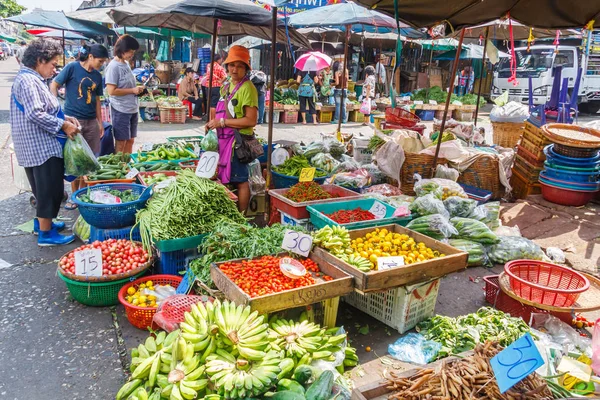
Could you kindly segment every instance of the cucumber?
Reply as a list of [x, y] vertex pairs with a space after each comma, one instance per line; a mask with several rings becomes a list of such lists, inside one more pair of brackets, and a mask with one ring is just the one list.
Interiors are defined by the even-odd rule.
[[293, 379], [301, 384], [307, 384], [307, 382], [311, 379], [313, 375], [313, 371], [309, 366], [305, 365], [300, 365], [295, 370], [293, 375]]
[[268, 397], [269, 399], [274, 400], [306, 400], [305, 396], [302, 394], [293, 391], [287, 390], [285, 391], [281, 391], [277, 392], [272, 396]]
[[333, 386], [334, 376], [332, 372], [326, 369], [321, 375], [308, 389], [305, 394], [307, 400], [328, 400], [331, 396]]

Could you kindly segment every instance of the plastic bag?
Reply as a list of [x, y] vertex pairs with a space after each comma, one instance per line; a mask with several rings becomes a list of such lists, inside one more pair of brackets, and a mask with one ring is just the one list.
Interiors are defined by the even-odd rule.
[[266, 193], [266, 182], [263, 176], [261, 166], [259, 160], [255, 160], [248, 164], [249, 180], [250, 190], [252, 196]]
[[544, 256], [544, 253], [539, 246], [532, 241], [523, 237], [507, 236], [499, 236], [499, 242], [489, 248], [488, 255], [493, 263], [504, 264], [510, 261], [520, 259], [542, 260]]
[[360, 109], [360, 113], [367, 115], [370, 115], [371, 113], [371, 102], [369, 98], [365, 98], [362, 102]]
[[560, 249], [556, 247], [550, 247], [546, 249], [546, 253], [548, 257], [552, 260], [552, 262], [561, 264], [565, 263], [565, 256], [564, 252]]
[[304, 153], [303, 155], [309, 160], [310, 160], [315, 156], [320, 153], [323, 153], [327, 151], [326, 147], [323, 141], [314, 141], [316, 142], [312, 142], [304, 149]]
[[446, 239], [454, 235], [458, 234], [458, 232], [454, 226], [443, 215], [437, 214], [433, 214], [417, 218], [408, 223], [407, 228], [428, 236], [437, 240], [441, 240]]
[[337, 165], [331, 173], [351, 172], [356, 170], [360, 168], [361, 167], [359, 163], [353, 158], [345, 155], [342, 156], [342, 161], [337, 164]]
[[90, 230], [91, 228], [89, 224], [85, 221], [81, 215], [79, 215], [71, 231], [81, 240], [85, 243], [88, 243], [90, 236]]
[[494, 230], [494, 234], [495, 233], [499, 236], [507, 236], [522, 237], [521, 232], [518, 226], [516, 225], [512, 227], [506, 226], [500, 226]]
[[412, 212], [422, 216], [427, 215], [435, 214], [439, 214], [447, 218], [451, 217], [449, 213], [444, 206], [444, 204], [441, 200], [437, 198], [431, 193], [424, 196], [419, 197], [411, 204], [409, 208]]
[[596, 375], [600, 374], [600, 319], [595, 321], [592, 339], [592, 369]]
[[371, 177], [371, 183], [369, 183], [373, 185], [378, 184], [385, 183], [386, 177], [386, 176], [377, 165], [373, 163], [368, 163], [370, 164], [365, 164], [361, 166], [361, 169], [366, 170], [367, 172]]
[[490, 261], [485, 248], [482, 244], [472, 241], [465, 239], [450, 239], [447, 243], [451, 246], [468, 253], [468, 259], [467, 266], [482, 266], [491, 267], [492, 265]]
[[464, 198], [469, 198], [460, 185], [453, 181], [448, 179], [435, 178], [431, 179], [424, 179], [418, 174], [414, 174], [414, 190], [417, 196], [420, 197], [432, 192], [438, 199], [444, 200], [449, 197], [456, 196]]
[[491, 244], [498, 243], [499, 239], [485, 224], [479, 221], [468, 218], [454, 217], [449, 220], [458, 232], [454, 237], [466, 239], [484, 244]]
[[456, 182], [459, 177], [459, 173], [456, 169], [448, 167], [444, 165], [438, 165], [436, 169], [435, 176], [435, 178], [438, 178], [451, 180]]
[[389, 140], [384, 144], [375, 152], [374, 157], [379, 169], [387, 176], [393, 179], [398, 179], [403, 164], [405, 160], [405, 156], [404, 151], [400, 145], [394, 141]]
[[202, 150], [207, 151], [217, 152], [218, 150], [218, 138], [216, 132], [216, 131], [211, 129], [205, 136], [201, 141], [200, 145], [202, 149]]
[[324, 170], [328, 173], [331, 173], [341, 163], [335, 159], [332, 155], [324, 153], [319, 153], [311, 159], [311, 165], [317, 168]]
[[77, 134], [73, 140], [67, 140], [63, 150], [63, 154], [65, 170], [63, 174], [78, 177], [90, 174], [100, 169], [101, 167], [93, 152], [81, 134]]
[[362, 168], [351, 172], [342, 173], [336, 174], [327, 180], [327, 184], [333, 184], [341, 186], [346, 188], [353, 189], [360, 189], [370, 185], [372, 177], [367, 170]]
[[402, 195], [402, 191], [398, 188], [389, 184], [377, 184], [379, 185], [374, 185], [364, 190], [363, 193], [372, 194], [376, 194], [374, 193], [380, 194], [387, 197], [392, 196], [397, 196]]
[[346, 146], [335, 138], [329, 138], [324, 140], [324, 144], [325, 150], [324, 152], [331, 154], [334, 158], [339, 159], [343, 156], [342, 155], [346, 152]]
[[552, 339], [552, 341], [560, 346], [568, 352], [575, 352], [579, 351], [592, 358], [592, 340], [586, 337], [582, 337], [577, 331], [567, 324], [551, 314], [543, 313], [532, 313], [531, 318], [531, 327], [547, 333]]
[[392, 344], [388, 345], [388, 351], [392, 357], [400, 361], [418, 364], [427, 364], [435, 360], [442, 346], [441, 344], [432, 340], [426, 340], [423, 335], [416, 333], [408, 333], [408, 334], [398, 339]]
[[445, 207], [449, 213], [451, 217], [469, 217], [470, 215], [477, 206], [477, 201], [456, 196], [452, 196], [443, 201]]
[[489, 228], [494, 230], [500, 226], [499, 214], [500, 212], [500, 202], [489, 202], [478, 206], [474, 208], [470, 214], [465, 216], [480, 221], [487, 225]]

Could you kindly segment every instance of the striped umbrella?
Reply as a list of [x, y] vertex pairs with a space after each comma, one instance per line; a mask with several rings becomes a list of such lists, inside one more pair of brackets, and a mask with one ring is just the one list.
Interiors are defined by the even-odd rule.
[[314, 52], [309, 52], [299, 57], [294, 65], [294, 67], [302, 71], [318, 71], [330, 66], [332, 61], [330, 57], [322, 53], [317, 51], [312, 51]]

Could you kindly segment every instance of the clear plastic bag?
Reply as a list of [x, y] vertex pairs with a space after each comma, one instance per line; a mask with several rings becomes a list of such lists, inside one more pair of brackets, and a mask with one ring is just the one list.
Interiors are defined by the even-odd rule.
[[342, 156], [342, 161], [333, 169], [332, 173], [351, 172], [361, 168], [360, 164], [353, 158], [345, 155]]
[[346, 188], [353, 189], [360, 189], [370, 185], [372, 177], [367, 170], [361, 168], [352, 172], [341, 173], [333, 175], [332, 177], [327, 180], [327, 184], [333, 184], [341, 186]]
[[533, 313], [531, 316], [531, 327], [532, 327], [546, 333], [551, 337], [552, 341], [560, 346], [568, 352], [581, 352], [590, 357], [592, 357], [592, 340], [586, 337], [582, 337], [577, 331], [567, 324], [551, 314], [543, 313]]
[[248, 164], [249, 180], [250, 190], [252, 196], [266, 193], [266, 182], [263, 176], [261, 166], [259, 160], [255, 160]]
[[339, 166], [340, 162], [335, 159], [332, 155], [325, 153], [319, 153], [311, 159], [311, 164], [315, 167], [323, 170], [330, 174], [334, 170]]
[[100, 169], [101, 167], [93, 152], [81, 134], [77, 134], [73, 140], [68, 139], [64, 147], [63, 152], [65, 171], [64, 170], [65, 175], [78, 177], [90, 174]]
[[310, 161], [313, 157], [320, 153], [328, 152], [327, 151], [327, 149], [323, 141], [316, 141], [308, 144], [304, 150], [304, 151], [303, 155]]
[[600, 374], [600, 319], [595, 321], [592, 339], [592, 368], [595, 374], [598, 375]]
[[482, 222], [469, 218], [454, 217], [449, 220], [458, 232], [455, 237], [469, 240], [484, 244], [493, 244], [498, 242], [499, 238]]
[[423, 216], [412, 220], [406, 227], [407, 228], [423, 234], [437, 240], [443, 240], [459, 233], [454, 226], [443, 215], [437, 214], [433, 214], [431, 215]]
[[415, 184], [414, 185], [414, 190], [417, 196], [420, 197], [432, 192], [438, 199], [444, 200], [449, 197], [456, 196], [464, 198], [469, 198], [460, 185], [453, 181], [448, 179], [435, 178], [431, 179], [423, 179], [419, 174], [415, 174], [414, 177]]
[[218, 138], [216, 132], [216, 131], [211, 129], [201, 141], [200, 145], [203, 151], [210, 151], [214, 152], [218, 151]]
[[377, 185], [374, 185], [366, 189], [363, 193], [369, 194], [373, 194], [377, 193], [387, 197], [393, 196], [397, 196], [402, 195], [402, 191], [398, 188], [389, 184], [381, 184]]
[[516, 225], [511, 227], [507, 226], [500, 226], [494, 230], [494, 234], [495, 233], [499, 236], [507, 236], [522, 237], [521, 232], [518, 226]]
[[465, 251], [469, 254], [468, 259], [467, 266], [482, 266], [491, 267], [492, 265], [490, 261], [486, 251], [485, 246], [479, 243], [465, 239], [449, 239], [448, 244], [453, 247], [463, 251]]
[[490, 229], [494, 230], [500, 226], [499, 213], [500, 215], [500, 203], [496, 201], [497, 202], [489, 202], [475, 207], [472, 211], [467, 217], [480, 221], [487, 225]]
[[560, 249], [556, 247], [550, 247], [546, 249], [546, 253], [548, 257], [552, 262], [556, 263], [561, 264], [565, 263], [565, 256], [564, 252]]
[[455, 182], [458, 180], [459, 176], [459, 171], [453, 168], [448, 167], [444, 165], [438, 165], [436, 169], [435, 176], [435, 178], [438, 178], [451, 180]]
[[371, 183], [369, 183], [373, 185], [378, 184], [385, 183], [386, 177], [386, 175], [381, 171], [377, 165], [373, 163], [368, 163], [370, 164], [365, 164], [361, 166], [361, 169], [366, 170], [369, 174], [371, 177]]
[[422, 216], [427, 215], [435, 214], [439, 214], [447, 218], [451, 217], [449, 213], [444, 206], [444, 203], [439, 199], [435, 197], [433, 193], [430, 193], [424, 196], [416, 198], [409, 208], [412, 212]]
[[388, 345], [388, 353], [394, 358], [400, 361], [424, 365], [429, 363], [436, 359], [437, 355], [442, 347], [441, 343], [425, 339], [420, 333], [410, 333], [398, 339], [392, 344]]
[[537, 244], [530, 240], [522, 237], [508, 236], [499, 236], [499, 242], [489, 248], [488, 255], [493, 263], [504, 264], [512, 260], [523, 259], [542, 260], [545, 255], [541, 248]]
[[324, 140], [325, 150], [327, 153], [331, 154], [334, 158], [339, 159], [343, 156], [342, 155], [346, 153], [346, 146], [341, 142], [336, 139], [332, 138], [329, 138]]
[[467, 199], [457, 196], [452, 196], [443, 201], [444, 206], [449, 213], [451, 217], [469, 217], [473, 211], [477, 206], [477, 201], [471, 199]]

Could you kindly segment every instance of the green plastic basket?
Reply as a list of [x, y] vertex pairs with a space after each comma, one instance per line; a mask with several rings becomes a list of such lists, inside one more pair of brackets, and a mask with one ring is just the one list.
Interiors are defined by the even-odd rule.
[[[198, 159], [196, 158], [180, 158], [182, 159], [169, 160], [149, 161], [143, 161], [145, 162], [153, 164], [158, 163], [169, 163], [176, 164], [176, 165], [181, 162], [193, 160]], [[136, 153], [132, 153], [134, 154], [131, 154], [132, 163], [134, 163], [134, 164], [138, 162], [138, 154]], [[143, 156], [146, 153], [142, 153]]]
[[147, 271], [143, 271], [129, 278], [108, 282], [85, 282], [72, 280], [57, 272], [59, 277], [66, 283], [67, 288], [74, 299], [80, 303], [89, 306], [102, 307], [111, 306], [119, 304], [118, 294], [120, 289], [126, 284], [136, 279]]
[[185, 238], [181, 238], [159, 241], [155, 242], [154, 244], [157, 249], [162, 252], [169, 252], [187, 249], [198, 247], [204, 240], [208, 234], [203, 234], [199, 235]]
[[189, 143], [194, 143], [198, 145], [200, 145], [200, 143], [204, 137], [205, 136], [174, 136], [172, 137], [168, 137], [166, 138], [167, 142], [174, 142], [183, 141]]

